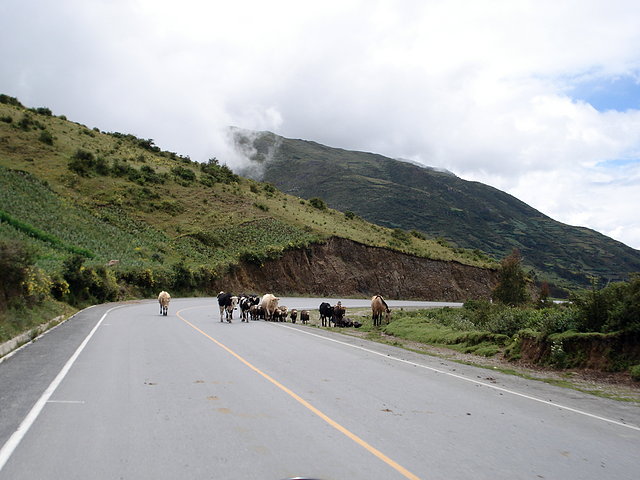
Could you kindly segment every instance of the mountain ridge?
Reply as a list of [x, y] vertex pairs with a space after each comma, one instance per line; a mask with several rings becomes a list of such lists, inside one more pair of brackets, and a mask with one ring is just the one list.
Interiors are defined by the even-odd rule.
[[589, 286], [593, 276], [607, 282], [627, 279], [631, 273], [640, 271], [640, 252], [589, 228], [566, 225], [553, 219], [513, 196], [480, 182], [468, 181], [446, 172], [368, 152], [358, 152], [325, 146], [313, 141], [290, 139], [268, 132], [257, 132], [245, 137], [239, 129], [233, 133], [237, 148], [249, 155], [252, 164], [260, 168], [237, 171], [250, 177], [258, 171], [262, 174], [261, 180], [273, 184], [283, 191], [307, 198], [320, 197], [332, 208], [352, 212], [367, 220], [389, 228], [416, 230], [431, 238], [445, 240], [463, 248], [481, 250], [500, 260], [514, 249], [520, 250], [526, 265], [532, 269], [532, 274], [557, 285], [569, 288]]

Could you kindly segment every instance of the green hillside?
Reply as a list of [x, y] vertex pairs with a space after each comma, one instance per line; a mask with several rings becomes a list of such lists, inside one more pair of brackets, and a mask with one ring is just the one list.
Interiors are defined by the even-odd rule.
[[236, 143], [254, 159], [253, 165], [240, 173], [272, 183], [285, 192], [305, 198], [319, 197], [333, 208], [353, 212], [363, 218], [388, 227], [420, 231], [429, 238], [443, 238], [460, 247], [480, 250], [500, 259], [516, 248], [521, 251], [524, 262], [543, 279], [565, 287], [586, 286], [594, 276], [606, 281], [627, 279], [630, 272], [640, 272], [640, 252], [590, 229], [570, 226], [553, 220], [514, 197], [487, 185], [463, 180], [451, 174], [374, 154], [332, 148], [310, 141], [287, 139], [268, 132], [256, 133], [235, 129]]
[[[163, 151], [150, 140], [115, 132], [108, 133], [76, 123], [55, 115], [46, 107], [26, 108], [15, 98], [0, 94], [0, 242], [25, 244], [35, 253], [35, 265], [54, 280], [71, 268], [70, 259], [75, 257], [104, 282], [117, 281], [120, 295], [149, 295], [163, 287], [186, 293], [197, 291], [211, 293], [211, 284], [241, 261], [261, 264], [264, 260], [277, 258], [285, 251], [323, 241], [332, 236], [344, 237], [367, 245], [379, 246], [433, 259], [448, 260], [484, 267], [494, 265], [491, 260], [479, 252], [451, 248], [401, 230], [385, 228], [316, 203], [283, 193], [270, 184], [239, 177], [214, 157], [203, 165], [175, 153]], [[104, 265], [113, 261], [106, 274]], [[74, 277], [66, 272], [67, 283]]]

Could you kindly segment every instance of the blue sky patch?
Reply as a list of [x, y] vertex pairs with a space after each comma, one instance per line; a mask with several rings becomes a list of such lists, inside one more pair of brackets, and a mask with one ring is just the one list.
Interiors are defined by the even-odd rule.
[[619, 167], [623, 167], [640, 163], [640, 159], [636, 158], [629, 158], [627, 159], [614, 159], [602, 161], [597, 163], [596, 167], [612, 168]]
[[581, 100], [590, 104], [597, 110], [602, 112], [610, 110], [614, 110], [622, 112], [632, 109], [640, 110], [640, 78], [630, 75], [605, 78], [594, 78], [575, 84], [568, 94], [575, 100]]

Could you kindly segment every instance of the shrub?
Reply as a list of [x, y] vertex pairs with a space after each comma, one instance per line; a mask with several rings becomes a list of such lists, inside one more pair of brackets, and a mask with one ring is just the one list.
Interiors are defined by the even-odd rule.
[[117, 300], [119, 290], [115, 273], [102, 265], [96, 268], [84, 266], [84, 257], [79, 255], [75, 255], [68, 258], [63, 262], [62, 269], [62, 274], [64, 279], [68, 285], [68, 292], [67, 296], [69, 303], [77, 306], [88, 303], [100, 303]]
[[640, 331], [640, 275], [632, 275], [630, 282], [619, 282], [613, 283], [602, 289], [597, 289], [597, 281], [593, 278], [591, 289], [575, 294], [571, 299], [580, 312], [580, 331], [591, 332]]
[[316, 197], [312, 197], [314, 198], [309, 199], [309, 204], [313, 207], [320, 210], [326, 210], [327, 206], [323, 199]]
[[115, 273], [111, 270], [103, 266], [100, 266], [95, 269], [89, 269], [90, 275], [90, 282], [88, 286], [91, 301], [95, 301], [98, 303], [102, 303], [117, 300], [119, 290]]
[[640, 365], [635, 365], [630, 368], [630, 374], [632, 379], [636, 381], [640, 381]]
[[78, 149], [74, 154], [69, 162], [68, 169], [79, 175], [87, 177], [94, 169], [96, 165], [96, 159], [93, 153], [82, 149]]
[[154, 140], [152, 139], [137, 139], [137, 145], [147, 150], [155, 153], [160, 152], [161, 149], [155, 145], [154, 144]]
[[35, 128], [35, 123], [32, 118], [28, 113], [25, 113], [17, 123], [18, 127], [25, 131], [28, 131], [33, 125]]
[[51, 288], [50, 291], [55, 299], [61, 301], [65, 299], [70, 293], [69, 286], [68, 282], [63, 278], [56, 274], [52, 280]]
[[[136, 287], [142, 297], [152, 296], [157, 294], [158, 286], [164, 279], [162, 275], [157, 271], [142, 267], [132, 268], [123, 271], [118, 271], [117, 274], [120, 281], [130, 286]], [[168, 285], [166, 289], [170, 288]]]
[[189, 184], [196, 180], [196, 174], [190, 169], [179, 165], [172, 168], [171, 172], [181, 184]]
[[40, 115], [48, 116], [52, 116], [52, 112], [49, 108], [45, 107], [38, 107], [34, 109], [33, 110], [31, 110]]
[[111, 176], [118, 177], [128, 177], [133, 169], [134, 170], [136, 169], [129, 165], [128, 165], [125, 160], [114, 159], [111, 167], [110, 172]]
[[200, 163], [200, 169], [205, 175], [200, 181], [209, 186], [218, 182], [228, 184], [235, 183], [240, 181], [240, 177], [232, 172], [230, 168], [225, 165], [220, 165], [216, 157], [208, 159], [210, 160], [206, 163]]
[[67, 283], [69, 292], [68, 297], [70, 304], [77, 305], [82, 301], [88, 299], [88, 286], [89, 282], [88, 278], [88, 273], [84, 267], [84, 259], [78, 255], [70, 256], [63, 262], [62, 269], [62, 274], [65, 281]]
[[95, 171], [98, 175], [105, 176], [109, 175], [110, 171], [109, 165], [108, 165], [106, 160], [102, 157], [98, 157], [96, 160], [95, 165]]
[[420, 232], [414, 229], [410, 231], [410, 234], [416, 238], [417, 238], [421, 240], [426, 240], [426, 236]]
[[25, 278], [22, 283], [22, 287], [24, 298], [30, 307], [31, 306], [42, 303], [50, 294], [53, 283], [50, 277], [41, 269], [35, 266], [30, 266], [26, 271]]
[[640, 331], [640, 275], [636, 274], [631, 276], [630, 282], [618, 286], [618, 290], [614, 294], [616, 299], [610, 310], [605, 329], [610, 332], [617, 331]]
[[40, 133], [39, 137], [39, 141], [49, 145], [53, 145], [53, 141], [54, 139], [51, 133], [46, 130], [44, 130]]
[[503, 308], [500, 306], [494, 306], [489, 301], [483, 300], [471, 300], [464, 303], [463, 306], [467, 318], [478, 328], [487, 328], [493, 311], [499, 308]]
[[393, 239], [394, 239], [402, 243], [410, 243], [411, 241], [410, 235], [402, 229], [397, 228], [393, 230], [391, 235]]
[[551, 343], [550, 348], [549, 363], [554, 366], [561, 369], [566, 368], [568, 364], [568, 355], [564, 348], [562, 339], [554, 339]]
[[540, 332], [544, 337], [555, 333], [559, 333], [571, 330], [577, 330], [580, 323], [579, 310], [572, 305], [560, 305], [539, 310], [539, 316], [536, 324], [530, 327]]
[[24, 108], [17, 98], [9, 96], [5, 94], [0, 94], [0, 103], [14, 106], [22, 108]]
[[164, 182], [164, 179], [160, 175], [156, 173], [155, 169], [152, 167], [147, 165], [143, 165], [140, 169], [141, 176], [144, 182], [159, 184]]
[[488, 330], [494, 333], [498, 333], [510, 336], [514, 335], [519, 331], [537, 323], [536, 315], [539, 313], [535, 310], [530, 310], [510, 307], [501, 309], [495, 312], [490, 316], [486, 326]]

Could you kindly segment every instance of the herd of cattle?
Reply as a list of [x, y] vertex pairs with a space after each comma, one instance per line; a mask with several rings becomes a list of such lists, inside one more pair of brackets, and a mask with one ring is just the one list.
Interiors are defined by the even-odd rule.
[[[237, 296], [227, 292], [220, 292], [217, 296], [220, 314], [220, 321], [232, 322], [234, 310], [239, 309], [242, 322], [246, 322], [259, 320], [285, 322], [290, 319], [291, 323], [297, 323], [298, 317], [303, 324], [309, 323], [309, 311], [293, 309], [289, 310], [286, 306], [278, 305], [280, 299], [272, 294], [266, 294], [262, 296], [244, 294]], [[362, 323], [346, 318], [346, 309], [339, 300], [335, 306], [323, 301], [319, 307], [320, 320], [323, 327], [331, 327], [331, 323], [337, 327], [360, 327]], [[381, 295], [375, 295], [371, 300], [373, 326], [380, 326], [384, 317], [385, 322], [389, 324], [391, 311]], [[170, 299], [170, 295], [165, 291], [161, 291], [158, 297], [161, 315], [167, 315]]]

